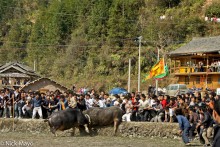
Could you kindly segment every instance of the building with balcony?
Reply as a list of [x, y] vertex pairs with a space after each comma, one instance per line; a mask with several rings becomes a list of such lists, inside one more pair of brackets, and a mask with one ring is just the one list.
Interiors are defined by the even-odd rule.
[[195, 38], [187, 44], [179, 48], [174, 51], [171, 51], [168, 55], [171, 60], [170, 65], [170, 74], [174, 75], [176, 77], [179, 84], [185, 84], [190, 88], [196, 87], [197, 88], [208, 88], [213, 89], [220, 88], [220, 35], [215, 37]]

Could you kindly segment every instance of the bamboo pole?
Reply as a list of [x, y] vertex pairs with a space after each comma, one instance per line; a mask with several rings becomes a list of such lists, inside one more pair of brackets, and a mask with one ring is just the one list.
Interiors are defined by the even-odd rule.
[[14, 97], [12, 98], [12, 102], [13, 106], [12, 104], [13, 108], [12, 116], [13, 118], [13, 133], [14, 131], [14, 116], [15, 106], [14, 101]]

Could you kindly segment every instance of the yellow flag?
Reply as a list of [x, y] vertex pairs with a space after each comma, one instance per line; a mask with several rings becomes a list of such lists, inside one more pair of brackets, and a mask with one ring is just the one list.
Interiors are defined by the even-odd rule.
[[145, 77], [145, 80], [155, 77], [164, 73], [165, 73], [165, 65], [164, 58], [161, 58], [159, 62], [158, 62], [151, 68], [150, 73], [150, 74]]

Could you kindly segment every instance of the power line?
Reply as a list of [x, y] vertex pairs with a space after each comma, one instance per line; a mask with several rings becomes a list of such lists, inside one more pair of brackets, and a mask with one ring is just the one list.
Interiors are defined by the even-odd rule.
[[[83, 45], [75, 45], [71, 44], [67, 45], [61, 44], [45, 44], [33, 42], [27, 43], [12, 41], [5, 41], [1, 40], [3, 41], [0, 40], [0, 42], [4, 43], [15, 44], [30, 45], [37, 46], [50, 47], [48, 46], [61, 47], [77, 47], [82, 48], [80, 47], [84, 48], [89, 47], [94, 48], [96, 48], [100, 45], [95, 45], [89, 44], [81, 46]], [[131, 39], [114, 39], [109, 41], [120, 41], [129, 40], [133, 40], [133, 38]], [[178, 41], [171, 41], [171, 43], [176, 44], [183, 43], [185, 42], [180, 40]], [[145, 43], [156, 43], [159, 41], [151, 41], [147, 40], [149, 41], [145, 41]], [[128, 47], [131, 48], [138, 48], [136, 47]], [[104, 45], [104, 44], [105, 43], [101, 44]], [[144, 43], [143, 44], [144, 46]]]
[[[83, 45], [85, 46], [81, 45], [48, 45], [36, 44], [36, 46], [45, 47], [53, 46], [56, 47], [69, 47], [84, 48], [98, 48], [98, 46], [96, 45]], [[32, 48], [30, 47], [14, 47], [0, 46], [0, 50], [2, 48], [10, 48], [21, 49]], [[131, 46], [123, 46], [123, 48], [137, 48], [139, 47]], [[107, 48], [113, 49], [117, 49], [117, 47], [109, 47]], [[16, 44], [18, 44], [17, 42]]]
[[[81, 15], [73, 13], [65, 13], [55, 12], [51, 12], [42, 10], [39, 12], [50, 13], [48, 14], [62, 15], [71, 16], [82, 17], [87, 19], [90, 18], [84, 15]], [[9, 8], [13, 9], [26, 10], [25, 8], [13, 7], [6, 6], [2, 6], [2, 7]], [[98, 16], [100, 17], [95, 17], [97, 18], [105, 20], [108, 20], [110, 18], [108, 17], [104, 17]], [[132, 22], [132, 21], [135, 22], [139, 19], [134, 20], [130, 19], [124, 19], [129, 22], [129, 21]]]

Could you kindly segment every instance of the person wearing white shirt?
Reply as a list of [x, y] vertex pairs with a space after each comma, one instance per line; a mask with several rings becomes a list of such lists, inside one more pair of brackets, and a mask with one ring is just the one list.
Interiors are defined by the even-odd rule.
[[101, 108], [105, 108], [106, 107], [105, 100], [101, 99], [97, 102], [99, 102], [99, 105]]
[[86, 104], [86, 108], [89, 109], [93, 107], [93, 99], [91, 99], [89, 94], [86, 94], [85, 97]]
[[122, 117], [122, 121], [125, 121], [130, 122], [131, 121], [130, 117], [131, 119], [132, 109], [133, 107], [131, 101], [129, 101], [129, 98], [125, 98], [124, 101], [125, 99], [125, 113]]
[[218, 61], [218, 65], [217, 72], [220, 72], [220, 61]]
[[136, 106], [139, 108], [138, 111], [139, 117], [140, 115], [140, 120], [142, 121], [146, 121], [148, 119], [149, 111], [148, 109], [150, 105], [149, 102], [150, 102], [148, 98], [147, 100], [146, 97], [144, 94], [141, 94], [141, 99], [139, 100], [139, 104]]
[[120, 98], [119, 98], [115, 101], [114, 102], [113, 106], [117, 106], [120, 107], [120, 101], [119, 103]]

